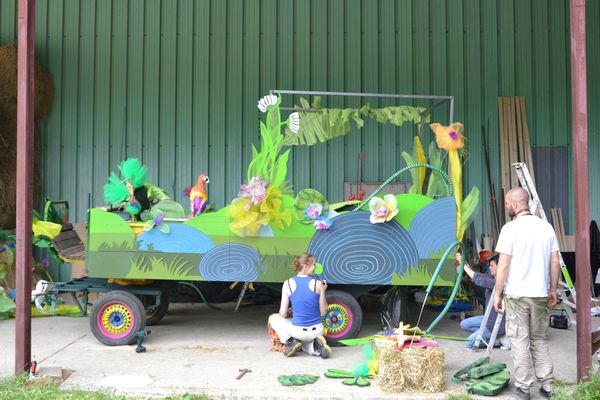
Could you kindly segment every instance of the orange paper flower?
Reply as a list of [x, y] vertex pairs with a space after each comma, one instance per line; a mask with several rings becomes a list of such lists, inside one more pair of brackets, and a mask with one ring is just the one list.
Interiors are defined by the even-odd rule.
[[455, 122], [449, 126], [444, 126], [438, 123], [434, 123], [430, 124], [430, 128], [435, 132], [437, 146], [448, 151], [456, 150], [460, 149], [464, 147], [464, 138], [462, 134], [463, 130], [463, 124], [459, 122]]

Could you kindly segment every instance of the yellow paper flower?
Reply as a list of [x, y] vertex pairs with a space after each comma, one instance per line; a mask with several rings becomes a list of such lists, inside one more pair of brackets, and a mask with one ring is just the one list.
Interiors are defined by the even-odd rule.
[[269, 187], [261, 203], [257, 204], [249, 203], [249, 200], [245, 198], [238, 198], [232, 201], [227, 212], [234, 219], [229, 225], [232, 232], [241, 237], [248, 236], [257, 236], [260, 227], [270, 224], [280, 229], [284, 229], [291, 224], [291, 215], [288, 210], [281, 210], [282, 204], [282, 193], [279, 187]]
[[455, 122], [449, 126], [444, 126], [438, 123], [433, 123], [429, 126], [435, 134], [438, 147], [444, 149], [448, 151], [456, 150], [460, 149], [464, 147], [464, 138], [462, 134], [463, 130], [463, 124], [459, 122]]
[[390, 221], [398, 213], [397, 204], [397, 200], [394, 195], [390, 194], [385, 195], [383, 199], [377, 197], [373, 197], [369, 202], [369, 208], [371, 212], [370, 221], [372, 223], [380, 223]]

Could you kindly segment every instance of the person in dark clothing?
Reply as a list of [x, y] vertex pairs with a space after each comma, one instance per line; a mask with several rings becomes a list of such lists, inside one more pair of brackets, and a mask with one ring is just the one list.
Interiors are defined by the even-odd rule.
[[[284, 355], [288, 357], [292, 356], [302, 349], [307, 354], [328, 358], [331, 354], [331, 349], [328, 345], [323, 335], [324, 329], [322, 322], [322, 317], [327, 311], [328, 305], [326, 299], [327, 284], [324, 280], [316, 279], [314, 275], [315, 267], [315, 258], [311, 254], [303, 253], [294, 260], [293, 267], [297, 274], [283, 283], [280, 309], [278, 314], [272, 314], [269, 318], [269, 325], [275, 332], [285, 347]], [[292, 318], [288, 318], [290, 302], [292, 310]]]
[[[476, 286], [485, 289], [485, 303], [484, 308], [489, 303], [492, 291], [495, 286], [495, 277], [497, 269], [497, 262], [499, 254], [484, 250], [479, 253], [480, 260], [479, 264], [482, 266], [485, 272], [480, 272], [473, 270], [466, 262], [464, 266], [464, 271], [471, 279]], [[466, 347], [471, 348], [473, 347], [478, 334], [479, 329], [483, 320], [483, 315], [479, 315], [464, 319], [460, 324], [461, 328], [471, 333], [466, 343]], [[510, 349], [510, 344], [505, 335], [505, 317], [503, 316], [498, 330], [496, 342], [494, 345], [506, 350]], [[497, 316], [497, 312], [492, 308], [491, 312], [482, 336], [483, 340], [489, 341]], [[457, 262], [460, 263], [461, 257], [460, 253], [457, 253], [456, 258]], [[487, 346], [482, 342], [480, 342], [480, 347]]]

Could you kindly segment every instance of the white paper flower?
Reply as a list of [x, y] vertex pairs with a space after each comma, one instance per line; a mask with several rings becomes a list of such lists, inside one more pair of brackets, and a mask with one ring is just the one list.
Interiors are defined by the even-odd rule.
[[298, 112], [295, 112], [289, 115], [289, 126], [290, 130], [294, 133], [298, 133], [300, 126], [300, 117]]
[[258, 101], [258, 107], [261, 112], [266, 112], [269, 106], [277, 104], [278, 99], [277, 96], [273, 95], [266, 95]]
[[394, 216], [398, 214], [397, 201], [394, 195], [390, 194], [384, 196], [384, 199], [373, 197], [369, 202], [369, 207], [371, 212], [370, 221], [372, 224], [379, 223], [390, 221]]

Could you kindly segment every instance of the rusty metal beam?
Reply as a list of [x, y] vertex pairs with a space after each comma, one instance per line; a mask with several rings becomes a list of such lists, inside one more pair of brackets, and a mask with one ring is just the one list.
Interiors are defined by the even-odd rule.
[[15, 342], [15, 374], [19, 375], [28, 370], [31, 362], [31, 334], [32, 238], [32, 206], [34, 153], [34, 66], [35, 44], [35, 0], [19, 0], [18, 11], [18, 45], [17, 102], [17, 155], [16, 200], [16, 305]]
[[572, 110], [573, 130], [572, 136], [573, 142], [574, 199], [576, 248], [576, 256], [577, 330], [577, 381], [585, 380], [588, 375], [588, 370], [592, 362], [591, 342], [590, 287], [591, 277], [589, 231], [590, 222], [589, 211], [588, 144], [587, 72], [586, 67], [586, 11], [585, 0], [570, 0], [570, 37], [571, 59]]

